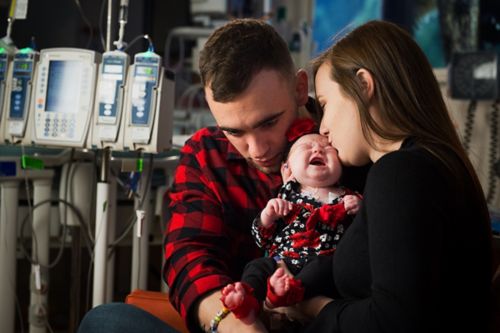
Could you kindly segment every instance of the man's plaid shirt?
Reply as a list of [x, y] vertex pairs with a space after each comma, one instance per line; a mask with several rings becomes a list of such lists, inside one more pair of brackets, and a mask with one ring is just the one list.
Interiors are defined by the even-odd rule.
[[168, 203], [166, 214], [165, 256], [164, 275], [170, 288], [170, 301], [184, 318], [190, 313], [192, 305], [203, 295], [212, 290], [220, 289], [232, 281], [238, 281], [246, 263], [255, 258], [263, 255], [251, 236], [252, 221], [266, 205], [268, 200], [276, 195], [282, 183], [280, 173], [266, 174], [251, 166], [229, 142], [221, 130], [214, 127], [198, 130], [183, 148], [172, 187], [165, 198]]

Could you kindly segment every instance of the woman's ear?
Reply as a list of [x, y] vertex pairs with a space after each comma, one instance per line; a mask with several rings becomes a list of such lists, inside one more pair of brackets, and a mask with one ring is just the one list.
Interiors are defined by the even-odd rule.
[[307, 73], [304, 69], [300, 69], [296, 74], [295, 83], [295, 88], [297, 104], [299, 106], [303, 106], [307, 103], [308, 99], [308, 88], [309, 90], [308, 83], [308, 78]]
[[291, 169], [288, 164], [288, 162], [284, 162], [281, 166], [281, 169], [280, 169], [283, 182], [284, 183], [288, 182], [292, 177], [292, 173]]
[[374, 82], [373, 78], [371, 74], [367, 69], [361, 68], [356, 73], [356, 75], [361, 82], [364, 88], [365, 93], [368, 100], [370, 100], [373, 96], [375, 87], [374, 86]]

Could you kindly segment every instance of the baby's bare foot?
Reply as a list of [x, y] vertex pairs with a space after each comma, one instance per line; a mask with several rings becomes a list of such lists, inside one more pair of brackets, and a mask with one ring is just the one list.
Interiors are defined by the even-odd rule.
[[245, 298], [246, 293], [243, 287], [239, 281], [234, 284], [230, 284], [222, 289], [222, 295], [221, 299], [225, 306], [231, 310], [236, 308], [240, 306], [243, 302]]
[[273, 274], [270, 278], [269, 283], [271, 286], [274, 292], [277, 296], [281, 296], [285, 295], [288, 291], [290, 287], [289, 284], [290, 276], [288, 276], [285, 272], [283, 268], [278, 268]]

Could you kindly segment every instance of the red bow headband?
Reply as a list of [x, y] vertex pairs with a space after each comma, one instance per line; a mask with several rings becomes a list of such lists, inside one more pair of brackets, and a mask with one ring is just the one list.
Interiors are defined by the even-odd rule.
[[316, 125], [312, 119], [308, 118], [299, 118], [294, 121], [291, 125], [286, 133], [287, 140], [290, 144], [292, 143], [302, 136], [306, 134], [317, 133]]

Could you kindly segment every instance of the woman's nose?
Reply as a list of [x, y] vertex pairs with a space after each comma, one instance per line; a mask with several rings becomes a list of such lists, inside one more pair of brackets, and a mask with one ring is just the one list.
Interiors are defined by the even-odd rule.
[[326, 136], [328, 136], [329, 132], [328, 128], [324, 125], [324, 121], [321, 121], [320, 127], [319, 131], [321, 135]]

